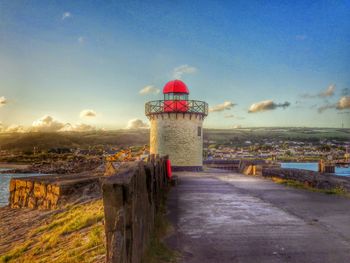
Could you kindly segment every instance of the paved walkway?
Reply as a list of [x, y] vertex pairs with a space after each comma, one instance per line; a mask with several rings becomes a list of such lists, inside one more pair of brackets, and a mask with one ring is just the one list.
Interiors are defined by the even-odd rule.
[[170, 246], [180, 251], [183, 256], [182, 262], [191, 263], [205, 263], [209, 262], [218, 263], [234, 262], [251, 263], [275, 262], [320, 263], [324, 262], [335, 263], [345, 263], [350, 262], [350, 199], [338, 196], [334, 196], [285, 187], [264, 179], [232, 173], [225, 173], [179, 173], [179, 185], [171, 190], [168, 202], [169, 212], [169, 217], [175, 227], [175, 232], [167, 241]]

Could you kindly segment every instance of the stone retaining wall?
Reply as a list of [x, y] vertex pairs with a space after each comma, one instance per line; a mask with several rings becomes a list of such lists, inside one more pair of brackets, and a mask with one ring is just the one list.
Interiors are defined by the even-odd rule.
[[345, 191], [350, 192], [350, 177], [337, 176], [332, 174], [325, 174], [317, 172], [306, 170], [301, 169], [281, 168], [263, 168], [262, 171], [262, 176], [269, 177], [276, 177], [284, 179], [294, 180], [302, 182], [312, 187], [329, 190], [331, 189], [338, 188], [344, 189]]
[[11, 208], [18, 208], [25, 207], [43, 209], [56, 209], [64, 199], [74, 194], [82, 195], [84, 187], [95, 183], [99, 183], [99, 176], [77, 174], [75, 175], [50, 175], [30, 177], [14, 178], [11, 179], [9, 189], [10, 193], [9, 204]]
[[210, 168], [221, 169], [225, 170], [238, 171], [241, 161], [239, 160], [225, 160], [217, 159], [213, 159], [211, 160], [206, 160], [202, 163], [206, 166], [204, 167]]
[[166, 165], [165, 159], [161, 158], [153, 159], [147, 162], [142, 161], [130, 163], [125, 163], [116, 174], [107, 178], [101, 178], [105, 216], [105, 224], [107, 252], [107, 262], [120, 263], [140, 263], [143, 255], [149, 243], [154, 227], [154, 223], [156, 215], [159, 211], [160, 205], [165, 194], [168, 183]]

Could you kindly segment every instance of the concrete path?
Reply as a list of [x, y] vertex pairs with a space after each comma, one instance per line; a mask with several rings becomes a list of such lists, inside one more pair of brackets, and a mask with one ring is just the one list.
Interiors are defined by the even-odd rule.
[[169, 217], [175, 227], [175, 233], [167, 239], [168, 244], [182, 254], [183, 258], [182, 262], [191, 263], [205, 263], [209, 262], [218, 263], [234, 262], [251, 263], [275, 262], [320, 263], [324, 262], [335, 263], [345, 263], [350, 262], [350, 199], [338, 196], [334, 196], [286, 187], [261, 178], [245, 176], [239, 174], [214, 172], [212, 173], [176, 173], [179, 177], [179, 184], [171, 190], [168, 201]]

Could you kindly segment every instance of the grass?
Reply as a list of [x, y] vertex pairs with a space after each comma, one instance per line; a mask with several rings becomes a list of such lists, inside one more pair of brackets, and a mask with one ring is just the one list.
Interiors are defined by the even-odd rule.
[[[5, 263], [10, 262], [35, 263], [58, 262], [56, 263], [104, 262], [106, 253], [104, 228], [103, 223], [104, 214], [102, 200], [97, 200], [82, 204], [70, 205], [50, 216], [46, 221], [46, 223], [33, 229], [26, 235], [25, 242], [18, 241], [13, 244], [12, 248], [0, 257], [0, 262]], [[163, 241], [166, 236], [172, 231], [172, 227], [165, 216], [166, 209], [164, 203], [155, 219], [155, 229], [144, 257], [143, 263], [173, 263], [178, 262], [179, 257], [178, 253], [172, 250], [165, 245]]]
[[276, 183], [295, 188], [308, 190], [314, 192], [318, 192], [333, 195], [340, 195], [350, 197], [350, 193], [349, 193], [344, 189], [340, 187], [337, 187], [329, 189], [322, 189], [311, 186], [310, 184], [306, 182], [302, 182], [294, 180], [289, 179], [285, 179], [277, 177], [273, 177], [270, 179]]
[[63, 211], [51, 216], [46, 224], [36, 228], [31, 231], [26, 238], [27, 242], [20, 244], [14, 244], [13, 248], [0, 258], [0, 262], [21, 262], [25, 263], [34, 262], [46, 262], [50, 261], [59, 262], [98, 262], [97, 258], [102, 258], [101, 263], [106, 252], [105, 247], [105, 241], [104, 228], [102, 221], [104, 217], [102, 200], [97, 200], [84, 204], [79, 204], [66, 207]]
[[31, 244], [31, 242], [27, 242], [23, 244], [22, 245], [15, 248], [5, 255], [1, 257], [2, 262], [9, 262], [13, 259], [15, 259], [19, 257], [25, 253], [28, 249]]

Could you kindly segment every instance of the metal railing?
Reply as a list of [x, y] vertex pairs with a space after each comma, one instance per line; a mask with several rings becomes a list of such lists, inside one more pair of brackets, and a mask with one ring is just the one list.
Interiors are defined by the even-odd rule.
[[208, 116], [208, 105], [206, 102], [193, 100], [159, 100], [155, 101], [151, 101], [146, 103], [145, 106], [145, 112], [146, 116], [155, 115], [153, 114], [172, 113], [189, 113], [200, 114], [204, 116]]

